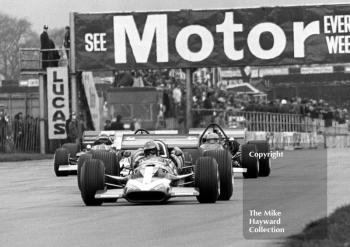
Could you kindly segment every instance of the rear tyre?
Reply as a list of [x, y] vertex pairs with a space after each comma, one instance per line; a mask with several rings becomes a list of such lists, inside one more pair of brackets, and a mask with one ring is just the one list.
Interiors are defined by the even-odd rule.
[[84, 163], [88, 160], [92, 158], [92, 154], [88, 153], [81, 155], [78, 160], [77, 165], [77, 179], [79, 190], [81, 190], [81, 169]]
[[233, 193], [233, 185], [232, 180], [233, 178], [232, 173], [231, 154], [226, 150], [209, 150], [211, 151], [206, 151], [204, 152], [204, 156], [208, 156], [213, 158], [217, 161], [218, 165], [219, 172], [220, 178], [220, 194], [218, 200], [230, 200], [231, 197]]
[[[259, 176], [264, 177], [270, 176], [271, 170], [270, 158], [266, 156], [259, 159]], [[257, 152], [259, 153], [263, 153], [267, 154], [270, 152], [270, 148], [268, 143], [265, 141], [253, 141], [247, 143], [255, 144], [255, 145], [257, 148]]]
[[80, 145], [76, 143], [66, 143], [62, 145], [62, 149], [63, 148], [67, 149], [69, 153], [71, 158], [76, 158], [76, 154], [78, 153], [80, 149]]
[[56, 176], [60, 177], [61, 176], [65, 176], [69, 175], [69, 171], [59, 171], [59, 167], [65, 165], [69, 165], [69, 153], [67, 149], [63, 148], [60, 148], [56, 149], [54, 157], [54, 171], [56, 175]]
[[243, 168], [247, 168], [247, 172], [243, 173], [243, 177], [246, 178], [257, 178], [259, 174], [259, 166], [258, 159], [252, 155], [257, 152], [256, 146], [253, 144], [245, 144], [243, 145], [242, 146], [242, 150], [241, 154], [242, 162], [242, 166]]
[[81, 195], [84, 202], [86, 206], [99, 206], [104, 202], [100, 199], [95, 199], [95, 195], [98, 190], [104, 190], [105, 184], [104, 177], [105, 169], [103, 164], [101, 160], [89, 159], [83, 165], [81, 171]]
[[209, 157], [199, 157], [196, 163], [195, 170], [195, 185], [199, 190], [199, 194], [196, 199], [201, 203], [215, 203], [218, 197], [219, 193], [219, 182], [220, 184], [219, 177], [218, 164], [213, 158]]
[[[118, 163], [116, 153], [112, 152], [104, 151], [94, 151], [92, 154], [92, 159], [97, 159], [102, 161], [105, 167], [105, 173], [109, 175], [111, 175], [118, 176], [120, 173], [119, 161]], [[112, 183], [114, 182], [113, 179], [106, 177], [106, 183]]]

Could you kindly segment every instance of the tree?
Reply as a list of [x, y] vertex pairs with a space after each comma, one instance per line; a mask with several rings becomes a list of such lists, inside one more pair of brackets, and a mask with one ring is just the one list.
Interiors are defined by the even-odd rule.
[[19, 48], [24, 46], [29, 41], [35, 43], [33, 30], [32, 32], [31, 27], [31, 23], [25, 19], [19, 19], [11, 17], [5, 14], [0, 13], [0, 70], [0, 74], [3, 74], [4, 78], [10, 80], [15, 80], [19, 78]]

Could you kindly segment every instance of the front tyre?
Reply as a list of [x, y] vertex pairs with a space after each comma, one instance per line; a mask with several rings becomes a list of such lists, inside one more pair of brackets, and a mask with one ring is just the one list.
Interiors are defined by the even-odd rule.
[[257, 147], [257, 151], [259, 154], [262, 153], [266, 154], [266, 156], [261, 158], [259, 160], [259, 176], [264, 177], [266, 177], [270, 175], [271, 171], [271, 166], [270, 161], [271, 163], [270, 157], [267, 156], [268, 155], [270, 151], [270, 147], [267, 141], [252, 141], [251, 142], [247, 142], [253, 144]]
[[57, 149], [56, 149], [54, 157], [54, 171], [56, 175], [56, 176], [60, 177], [61, 176], [67, 176], [69, 175], [69, 171], [61, 171], [60, 172], [59, 167], [65, 165], [69, 165], [69, 153], [67, 149], [63, 148], [59, 148]]
[[[93, 159], [97, 159], [102, 161], [105, 167], [105, 173], [109, 175], [119, 176], [120, 172], [119, 162], [117, 161], [117, 157], [116, 153], [112, 152], [104, 151], [93, 151], [92, 156]], [[107, 177], [106, 179], [106, 183], [114, 183], [113, 179]]]
[[105, 186], [105, 182], [104, 177], [105, 169], [102, 161], [94, 159], [88, 159], [83, 165], [81, 171], [81, 195], [84, 202], [86, 206], [99, 206], [104, 202], [100, 199], [95, 199], [95, 195], [98, 190], [104, 190]]
[[77, 179], [79, 190], [81, 190], [81, 169], [84, 163], [88, 160], [92, 158], [92, 154], [88, 153], [84, 153], [86, 154], [82, 154], [79, 158], [77, 164]]
[[208, 157], [199, 157], [196, 163], [195, 170], [195, 185], [199, 190], [199, 194], [196, 199], [201, 203], [215, 203], [218, 198], [220, 185], [219, 186], [220, 180], [219, 176], [218, 165], [214, 158]]
[[221, 200], [230, 200], [231, 197], [233, 193], [232, 173], [231, 154], [226, 150], [209, 150], [211, 151], [206, 151], [204, 152], [204, 156], [208, 156], [214, 158], [216, 161], [218, 165], [219, 172], [220, 178], [220, 194], [218, 199]]
[[241, 159], [242, 159], [241, 163], [243, 168], [247, 168], [247, 172], [243, 173], [243, 177], [246, 178], [257, 178], [259, 174], [259, 165], [258, 160], [254, 155], [257, 151], [257, 149], [255, 145], [253, 144], [246, 144], [242, 145]]

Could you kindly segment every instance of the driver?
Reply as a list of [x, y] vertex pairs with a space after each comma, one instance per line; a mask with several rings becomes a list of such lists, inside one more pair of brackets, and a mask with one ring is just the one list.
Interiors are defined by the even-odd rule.
[[199, 147], [205, 151], [208, 150], [213, 150], [224, 149], [223, 145], [220, 143], [219, 139], [220, 139], [218, 134], [214, 133], [208, 133], [205, 138], [205, 142]]
[[149, 141], [144, 144], [144, 153], [145, 159], [158, 159], [162, 157], [159, 157], [159, 154], [157, 144], [153, 141]]
[[149, 141], [144, 144], [144, 149], [143, 147], [144, 153], [144, 157], [140, 159], [135, 163], [135, 167], [137, 167], [141, 164], [146, 161], [153, 161], [164, 162], [165, 166], [167, 166], [173, 170], [175, 174], [176, 172], [177, 174], [176, 167], [170, 159], [160, 157], [157, 143], [153, 141]]
[[103, 144], [108, 145], [112, 145], [113, 143], [112, 139], [107, 135], [108, 134], [103, 133], [101, 134], [100, 134], [98, 138], [94, 143], [94, 145], [99, 145]]

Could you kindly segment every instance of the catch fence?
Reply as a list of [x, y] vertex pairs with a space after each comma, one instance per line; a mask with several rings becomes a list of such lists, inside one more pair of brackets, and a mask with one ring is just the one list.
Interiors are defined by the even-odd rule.
[[10, 122], [3, 120], [0, 123], [0, 152], [10, 153], [17, 152], [23, 153], [32, 152], [40, 152], [40, 122], [38, 118], [33, 119], [29, 118], [31, 119], [26, 119], [22, 121], [16, 120], [10, 121]]

